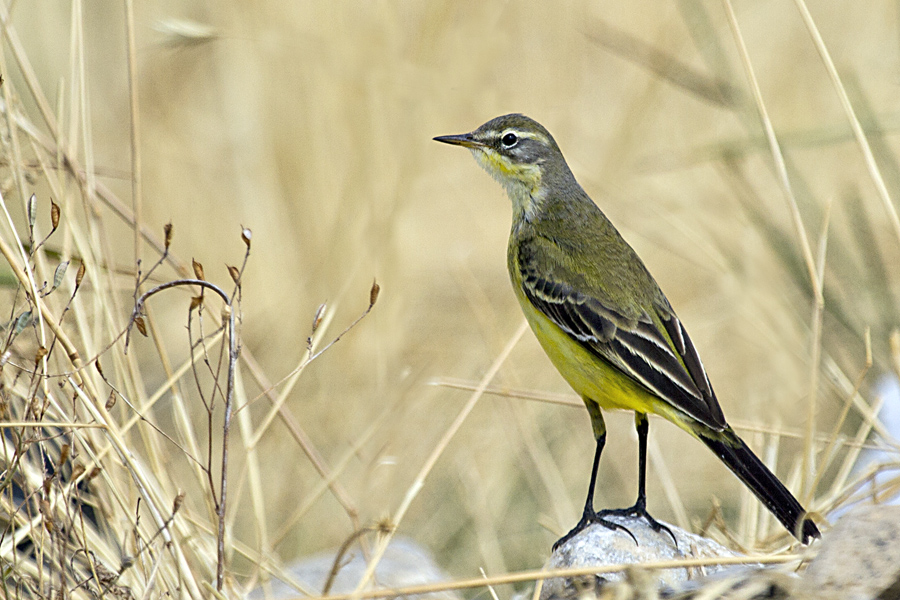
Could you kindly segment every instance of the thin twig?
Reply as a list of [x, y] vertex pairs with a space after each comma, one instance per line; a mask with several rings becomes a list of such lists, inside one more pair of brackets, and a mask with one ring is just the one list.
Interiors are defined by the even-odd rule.
[[366, 527], [352, 533], [341, 545], [336, 554], [327, 578], [322, 590], [322, 595], [327, 596], [342, 566], [343, 557], [347, 552], [352, 544], [358, 539], [367, 533], [378, 530], [373, 527]]
[[211, 290], [221, 297], [224, 303], [228, 306], [231, 300], [227, 294], [219, 287], [207, 281], [199, 279], [178, 279], [161, 284], [142, 294], [135, 303], [131, 318], [126, 329], [126, 334], [125, 353], [127, 353], [130, 337], [131, 330], [137, 319], [140, 316], [143, 305], [150, 297], [165, 290], [180, 286], [195, 285]]
[[[131, 330], [140, 315], [144, 303], [155, 294], [180, 286], [196, 286], [213, 291], [224, 301], [228, 316], [228, 364], [223, 423], [220, 481], [218, 497], [214, 499], [218, 523], [217, 534], [217, 553], [216, 590], [220, 592], [224, 585], [226, 507], [227, 503], [229, 436], [231, 423], [234, 392], [234, 375], [239, 354], [239, 348], [235, 331], [235, 308], [232, 304], [234, 300], [218, 286], [202, 279], [178, 279], [159, 285], [141, 295], [136, 302], [127, 328], [125, 352], [127, 351]], [[211, 477], [211, 470], [208, 465], [207, 472]], [[251, 251], [248, 245], [247, 254]], [[211, 491], [215, 493], [214, 487]]]

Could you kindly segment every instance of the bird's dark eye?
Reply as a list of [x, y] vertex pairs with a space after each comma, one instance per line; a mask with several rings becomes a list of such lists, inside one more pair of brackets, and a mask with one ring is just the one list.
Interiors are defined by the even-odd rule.
[[518, 138], [514, 133], [510, 132], [511, 133], [507, 133], [502, 137], [501, 142], [504, 147], [509, 148], [513, 146], [518, 142]]

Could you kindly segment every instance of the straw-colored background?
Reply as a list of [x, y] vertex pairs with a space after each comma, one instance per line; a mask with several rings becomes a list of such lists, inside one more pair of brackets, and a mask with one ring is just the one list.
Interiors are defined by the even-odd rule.
[[[898, 242], [828, 73], [794, 2], [735, 2], [736, 12], [768, 113], [782, 143], [811, 250], [818, 258], [825, 213], [831, 211], [825, 271], [826, 296], [821, 343], [815, 344], [813, 300], [798, 236], [721, 2], [391, 2], [271, 1], [259, 3], [137, 2], [135, 32], [144, 223], [160, 237], [164, 223], [174, 224], [173, 252], [203, 262], [208, 280], [230, 282], [224, 266], [241, 260], [240, 226], [253, 229], [253, 250], [243, 283], [243, 344], [274, 382], [300, 363], [317, 306], [328, 302], [327, 342], [365, 309], [373, 277], [383, 289], [373, 312], [303, 373], [287, 404], [329, 466], [337, 465], [376, 419], [388, 414], [336, 477], [366, 525], [393, 514], [426, 458], [470, 395], [430, 383], [448, 378], [477, 384], [523, 322], [504, 268], [510, 209], [504, 193], [462, 150], [431, 142], [434, 135], [466, 132], [499, 113], [524, 112], [551, 129], [580, 182], [642, 255], [691, 333], [729, 418], [797, 491], [802, 439], [766, 437], [739, 427], [747, 424], [802, 434], [806, 420], [814, 346], [821, 349], [822, 367], [817, 382], [818, 430], [829, 434], [847, 391], [834, 383], [838, 369], [851, 387], [866, 363], [863, 331], [870, 325], [875, 362], [862, 391], [891, 366], [888, 339], [896, 320]], [[593, 441], [584, 409], [486, 395], [441, 456], [397, 531], [433, 549], [440, 563], [457, 577], [539, 566], [553, 541], [576, 522], [587, 484]], [[71, 151], [130, 206], [131, 140], [125, 14], [122, 3], [15, 2], [10, 18]], [[240, 440], [233, 443], [233, 536], [250, 548], [289, 559], [339, 545], [354, 529], [332, 494], [325, 493], [276, 545], [272, 538], [322, 479], [277, 419], [259, 446], [260, 482], [248, 478]], [[873, 144], [895, 203], [900, 199], [892, 153], [900, 71], [897, 3], [812, 2], [809, 9]], [[748, 539], [748, 510], [761, 510], [707, 450], [670, 425], [654, 420], [650, 432], [664, 459], [651, 464], [648, 507], [661, 520], [678, 519], [657, 474], [664, 468], [691, 524], [707, 518], [713, 497], [721, 500], [729, 524]], [[636, 448], [630, 414], [609, 415], [610, 440], [602, 464], [598, 506], [630, 505], [636, 490]], [[491, 385], [556, 394], [570, 393], [528, 332], [508, 356]], [[134, 247], [131, 230], [107, 210], [100, 213], [113, 264], [120, 270], [122, 324], [130, 311]], [[188, 295], [175, 292], [153, 306], [166, 346], [177, 364], [188, 355], [185, 327]], [[158, 440], [170, 458], [165, 487], [186, 492], [186, 506], [200, 511], [205, 497], [180, 453]], [[672, 81], [691, 72], [708, 87], [718, 79], [738, 90], [734, 105], [724, 106]], [[6, 44], [4, 77], [29, 119], [40, 124], [39, 113]], [[151, 340], [134, 340], [147, 396], [165, 380]], [[161, 428], [177, 438], [166, 396], [151, 415]], [[22, 199], [8, 185], [3, 192], [18, 225], [24, 223]], [[79, 199], [64, 198], [64, 219], [85, 220]], [[252, 558], [232, 557], [237, 580], [254, 573]], [[670, 63], [651, 57], [622, 33], [658, 50]], [[250, 410], [256, 426], [270, 407], [260, 399]], [[52, 193], [39, 179], [33, 188], [45, 208]], [[144, 244], [145, 264], [158, 257]], [[248, 398], [260, 390], [247, 382]]]

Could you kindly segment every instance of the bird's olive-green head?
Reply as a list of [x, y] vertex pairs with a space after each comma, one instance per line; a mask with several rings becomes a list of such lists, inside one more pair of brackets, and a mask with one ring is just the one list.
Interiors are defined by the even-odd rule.
[[470, 133], [435, 137], [436, 141], [468, 148], [481, 166], [493, 177], [505, 187], [517, 212], [528, 217], [552, 187], [558, 189], [572, 185], [577, 186], [558, 146], [549, 132], [537, 122], [521, 114], [509, 114], [492, 119]]

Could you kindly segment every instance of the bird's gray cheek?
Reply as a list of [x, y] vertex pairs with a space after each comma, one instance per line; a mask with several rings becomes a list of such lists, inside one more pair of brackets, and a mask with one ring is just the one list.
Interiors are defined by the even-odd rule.
[[537, 156], [532, 152], [526, 149], [522, 149], [517, 152], [515, 156], [517, 161], [528, 164], [533, 164], [536, 162]]

